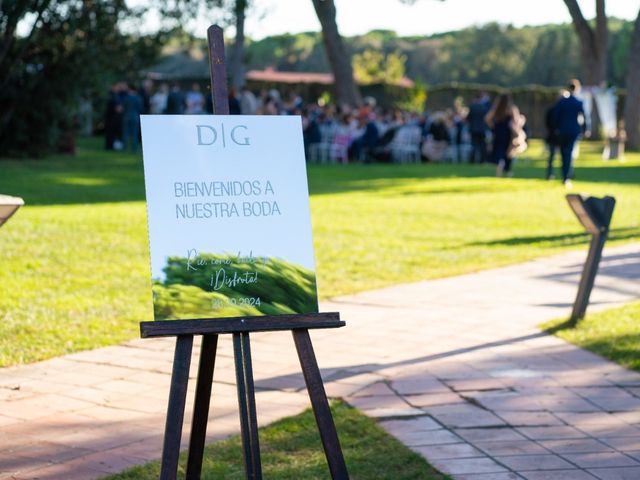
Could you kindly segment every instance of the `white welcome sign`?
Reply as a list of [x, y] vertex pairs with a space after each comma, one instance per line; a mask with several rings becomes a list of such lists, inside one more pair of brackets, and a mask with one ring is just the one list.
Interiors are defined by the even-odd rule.
[[155, 320], [184, 319], [318, 312], [318, 308], [306, 170], [300, 117], [294, 116], [267, 116], [142, 115], [141, 119]]

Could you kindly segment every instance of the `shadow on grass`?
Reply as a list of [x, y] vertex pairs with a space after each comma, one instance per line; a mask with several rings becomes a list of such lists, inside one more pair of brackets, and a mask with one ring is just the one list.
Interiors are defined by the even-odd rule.
[[[467, 246], [513, 246], [537, 244], [550, 244], [560, 246], [584, 244], [587, 247], [590, 236], [586, 233], [569, 233], [567, 234], [540, 236], [516, 237], [505, 238], [482, 242], [472, 242], [467, 244]], [[611, 230], [609, 236], [609, 240], [625, 240], [640, 237], [640, 227], [624, 227]]]
[[578, 323], [568, 318], [567, 319], [542, 330], [549, 334], [554, 335], [560, 332], [567, 330], [572, 330], [576, 328], [577, 324]]
[[555, 335], [582, 348], [608, 359], [622, 366], [633, 370], [640, 371], [640, 333], [619, 333], [617, 328], [608, 329], [608, 325], [602, 324], [600, 330], [591, 326], [581, 329], [584, 319], [573, 322], [569, 319], [543, 327], [544, 331], [549, 334]]
[[630, 184], [640, 184], [640, 166], [634, 165], [618, 165], [614, 166], [599, 166], [595, 165], [585, 166], [580, 166], [576, 167], [576, 175], [575, 180], [588, 182], [599, 183]]
[[[45, 205], [143, 201], [145, 197], [143, 175], [142, 156], [119, 152], [109, 152], [102, 150], [102, 138], [80, 139], [78, 153], [75, 157], [57, 155], [37, 160], [21, 160], [1, 159], [0, 164], [3, 174], [0, 178], [0, 192], [23, 197], [28, 205]], [[507, 182], [503, 185], [472, 185], [448, 188], [433, 182], [425, 182], [419, 190], [402, 192], [401, 179], [409, 182], [447, 179], [476, 178], [494, 179], [494, 166], [490, 164], [477, 165], [461, 164], [431, 164], [409, 165], [385, 164], [350, 164], [352, 165], [309, 166], [308, 172], [311, 195], [318, 195], [349, 192], [364, 192], [396, 189], [392, 194], [416, 195], [461, 194], [505, 192], [513, 189], [513, 183]], [[601, 166], [596, 162], [590, 165], [578, 166], [577, 171], [578, 179], [583, 181], [628, 184], [640, 184], [640, 166], [629, 165]], [[525, 159], [515, 169], [517, 179], [542, 179], [545, 173], [544, 162]]]
[[119, 152], [109, 152], [100, 150], [96, 139], [82, 140], [78, 155], [74, 157], [58, 155], [36, 160], [1, 160], [0, 193], [22, 197], [27, 205], [58, 205], [94, 203], [145, 201], [142, 159], [141, 155], [126, 154]]

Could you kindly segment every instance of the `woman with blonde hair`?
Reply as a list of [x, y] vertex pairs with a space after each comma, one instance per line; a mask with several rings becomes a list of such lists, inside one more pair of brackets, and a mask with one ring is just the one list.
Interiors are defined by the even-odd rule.
[[493, 133], [493, 140], [492, 159], [497, 164], [496, 173], [497, 176], [512, 176], [512, 169], [513, 159], [518, 153], [522, 153], [526, 148], [526, 136], [523, 129], [526, 120], [524, 116], [520, 114], [519, 109], [515, 105], [510, 95], [506, 94], [501, 94], [496, 99], [491, 109], [486, 115], [485, 120], [487, 124]]

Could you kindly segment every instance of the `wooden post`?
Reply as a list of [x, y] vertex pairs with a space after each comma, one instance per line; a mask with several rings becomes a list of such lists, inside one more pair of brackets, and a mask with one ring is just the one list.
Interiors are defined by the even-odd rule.
[[587, 232], [592, 235], [588, 255], [584, 265], [576, 297], [568, 324], [573, 327], [584, 317], [589, 303], [590, 296], [595, 280], [602, 254], [603, 249], [608, 236], [610, 223], [615, 206], [615, 198], [606, 196], [602, 198], [586, 197], [575, 194], [567, 194], [566, 198], [570, 206]]
[[209, 49], [209, 57], [211, 84], [211, 91], [213, 106], [213, 114], [222, 115], [229, 115], [229, 104], [226, 74], [224, 42], [223, 29], [217, 25], [213, 25], [208, 28], [207, 33]]

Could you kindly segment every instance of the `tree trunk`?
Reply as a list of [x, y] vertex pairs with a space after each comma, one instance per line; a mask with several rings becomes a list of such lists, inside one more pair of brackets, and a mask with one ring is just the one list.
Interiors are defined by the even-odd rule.
[[[596, 0], [596, 22], [595, 29], [591, 27], [583, 15], [577, 0], [564, 0], [572, 19], [574, 27], [579, 38], [581, 51], [581, 59], [584, 73], [583, 82], [586, 86], [600, 86], [606, 83], [607, 77], [608, 29], [605, 5], [605, 0]], [[593, 105], [591, 130], [594, 138], [599, 137], [599, 119], [595, 101]]]
[[336, 19], [336, 9], [333, 0], [312, 0], [316, 13], [321, 24], [324, 46], [334, 77], [334, 85], [337, 104], [360, 105], [362, 100], [360, 93], [353, 76], [353, 71], [351, 63], [351, 57], [347, 52], [337, 26]]
[[630, 148], [636, 149], [640, 149], [640, 11], [635, 22], [633, 34], [629, 52], [628, 71], [626, 81], [626, 94], [624, 114], [625, 126], [628, 138], [628, 144]]
[[245, 41], [244, 26], [246, 11], [248, 0], [236, 0], [234, 10], [236, 33], [231, 62], [231, 83], [237, 92], [243, 85], [245, 80], [244, 63], [244, 45]]

